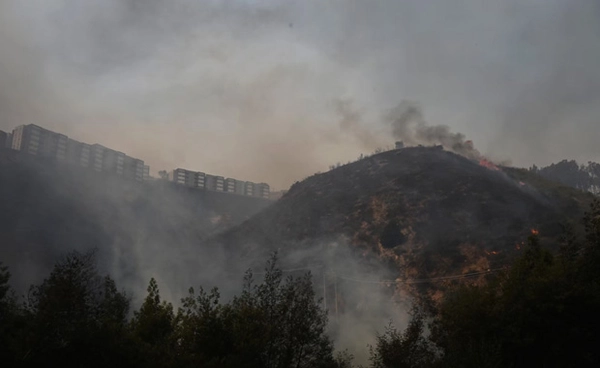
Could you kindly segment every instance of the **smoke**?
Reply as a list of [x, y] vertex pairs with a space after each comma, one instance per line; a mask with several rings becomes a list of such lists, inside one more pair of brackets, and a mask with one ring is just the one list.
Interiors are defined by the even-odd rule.
[[443, 125], [439, 125], [431, 126], [425, 121], [421, 107], [416, 103], [408, 101], [403, 101], [390, 111], [386, 119], [391, 125], [392, 132], [393, 136], [396, 140], [401, 141], [408, 145], [441, 145], [446, 149], [462, 155], [468, 158], [480, 160], [482, 156], [474, 147], [472, 141], [465, 141], [465, 134], [452, 132], [449, 126]]
[[[598, 4], [587, 0], [552, 0], [540, 6], [513, 0], [484, 5], [479, 1], [466, 0], [455, 3], [439, 0], [424, 4], [383, 0], [375, 3], [355, 0], [299, 1], [223, 1], [51, 0], [40, 2], [4, 0], [0, 2], [0, 129], [9, 130], [22, 123], [36, 123], [89, 143], [98, 142], [147, 161], [154, 172], [179, 166], [246, 180], [265, 181], [280, 189], [335, 162], [344, 162], [381, 146], [394, 144], [380, 129], [379, 114], [406, 98], [422, 102], [430, 121], [445, 124], [453, 131], [467, 132], [485, 156], [511, 157], [517, 165], [544, 164], [570, 157], [585, 161], [600, 159], [595, 137], [600, 96], [599, 51], [595, 44], [600, 33]], [[446, 131], [429, 133], [450, 136]]]
[[[335, 100], [334, 103], [335, 109], [340, 118], [339, 125], [342, 135], [342, 137], [348, 137], [353, 138], [356, 142], [358, 147], [368, 152], [390, 144], [388, 137], [380, 132], [376, 131], [373, 126], [366, 127], [363, 120], [363, 112], [357, 109], [351, 100]], [[337, 131], [335, 134], [338, 135]]]
[[[313, 284], [317, 296], [323, 300], [323, 306], [328, 310], [330, 326], [329, 333], [335, 343], [336, 350], [347, 350], [354, 355], [356, 364], [367, 364], [369, 356], [367, 345], [376, 345], [376, 333], [382, 333], [384, 328], [391, 321], [402, 331], [407, 325], [409, 317], [408, 312], [412, 302], [396, 284], [383, 284], [376, 281], [395, 279], [398, 275], [398, 271], [385, 266], [381, 259], [374, 257], [366, 257], [348, 243], [347, 239], [332, 235], [327, 239], [316, 239], [309, 244], [305, 243], [287, 244], [277, 250], [281, 268], [295, 270], [284, 274], [296, 276], [310, 271], [313, 277]], [[260, 256], [261, 252], [253, 252], [252, 265], [254, 270], [259, 270], [264, 261]]]

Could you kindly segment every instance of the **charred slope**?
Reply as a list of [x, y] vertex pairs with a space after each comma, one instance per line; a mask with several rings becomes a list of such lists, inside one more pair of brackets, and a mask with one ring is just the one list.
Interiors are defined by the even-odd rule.
[[298, 248], [340, 237], [363, 256], [368, 254], [394, 263], [406, 272], [406, 277], [441, 274], [463, 271], [466, 266], [478, 269], [490, 267], [490, 263], [499, 262], [521, 242], [533, 228], [555, 243], [561, 230], [560, 223], [580, 217], [591, 199], [587, 194], [555, 184], [526, 171], [506, 168], [501, 171], [491, 170], [461, 156], [435, 148], [416, 147], [382, 153], [309, 178], [292, 186], [289, 192], [274, 205], [242, 224], [222, 234], [216, 239], [226, 246], [237, 247], [247, 252], [285, 247]]
[[151, 260], [155, 257], [165, 261], [160, 267], [168, 267], [170, 258], [176, 255], [183, 257], [196, 252], [197, 245], [205, 238], [247, 219], [271, 203], [267, 200], [195, 190], [161, 181], [138, 183], [69, 166], [48, 162], [10, 150], [0, 150], [0, 261], [9, 266], [15, 281], [33, 282], [37, 275], [45, 275], [58, 256], [69, 250], [86, 250], [96, 247], [99, 251], [99, 256], [115, 277], [137, 277], [141, 261], [149, 267], [156, 267]]

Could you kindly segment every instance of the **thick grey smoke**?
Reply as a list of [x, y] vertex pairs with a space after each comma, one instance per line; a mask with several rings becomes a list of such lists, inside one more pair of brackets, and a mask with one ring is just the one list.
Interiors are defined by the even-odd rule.
[[421, 108], [418, 104], [408, 101], [403, 101], [391, 110], [386, 120], [391, 124], [392, 133], [395, 139], [409, 146], [420, 145], [432, 146], [433, 145], [441, 145], [447, 150], [457, 153], [472, 159], [481, 159], [481, 154], [474, 147], [472, 141], [467, 141], [464, 134], [457, 132], [452, 132], [449, 126], [445, 125], [430, 125], [426, 122]]
[[[36, 123], [86, 142], [97, 142], [146, 160], [154, 171], [183, 167], [247, 180], [265, 181], [278, 189], [337, 162], [344, 162], [400, 139], [410, 144], [438, 144], [472, 158], [479, 155], [465, 139], [472, 139], [482, 153], [493, 158], [511, 158], [516, 165], [545, 164], [565, 158], [600, 161], [599, 129], [600, 105], [600, 4], [592, 0], [497, 1], [463, 0], [400, 1], [328, 0], [315, 1], [235, 0], [85, 0], [0, 0], [0, 130], [11, 130], [15, 125]], [[109, 253], [111, 273], [143, 288], [149, 276], [158, 277], [167, 298], [176, 300], [189, 284], [210, 286], [229, 256], [215, 249], [198, 250], [198, 244], [184, 244], [165, 253], [163, 239], [151, 239], [136, 227], [140, 214], [117, 206], [130, 242], [116, 240]], [[385, 312], [359, 319], [349, 315], [342, 325], [363, 327], [358, 335], [372, 333]], [[178, 202], [162, 200], [161, 225], [189, 216], [178, 209]], [[363, 296], [369, 309], [381, 299], [369, 285], [337, 285]], [[392, 136], [381, 125], [381, 114], [405, 99], [419, 101], [427, 112], [428, 125], [418, 105], [404, 103], [393, 109], [384, 119], [394, 127]], [[352, 331], [339, 331], [347, 346], [362, 346], [363, 339], [352, 340]], [[355, 268], [352, 258], [341, 258], [329, 266], [351, 270]], [[194, 227], [196, 212], [190, 214], [189, 227]], [[119, 262], [134, 264], [131, 272]], [[379, 276], [360, 272], [363, 278]]]
[[[379, 115], [404, 99], [419, 101], [427, 112], [428, 120], [467, 134], [486, 157], [512, 158], [516, 165], [544, 164], [569, 157], [583, 161], [600, 159], [596, 140], [600, 101], [600, 51], [596, 45], [600, 30], [599, 4], [591, 0], [506, 1], [484, 2], [473, 0], [421, 2], [342, 0], [307, 1], [239, 0], [224, 1], [54, 0], [0, 0], [0, 129], [7, 130], [19, 124], [35, 122], [83, 141], [99, 142], [147, 160], [154, 172], [179, 166], [255, 181], [266, 181], [280, 189], [337, 161], [345, 162], [382, 145], [394, 144], [380, 129]], [[340, 120], [348, 121], [336, 101], [353, 101], [343, 109], [359, 112], [361, 118], [340, 133]]]

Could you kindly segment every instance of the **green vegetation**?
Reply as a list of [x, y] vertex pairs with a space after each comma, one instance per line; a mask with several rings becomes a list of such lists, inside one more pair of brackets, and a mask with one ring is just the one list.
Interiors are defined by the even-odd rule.
[[148, 287], [148, 294], [139, 310], [135, 311], [132, 319], [128, 321], [129, 302], [125, 294], [119, 291], [111, 277], [101, 277], [97, 272], [93, 253], [80, 254], [75, 252], [66, 256], [40, 285], [32, 287], [25, 303], [19, 306], [10, 296], [7, 284], [10, 276], [5, 268], [0, 269], [0, 338], [3, 366], [43, 366], [50, 362], [58, 367], [107, 367], [111, 366], [146, 367], [342, 367], [347, 356], [334, 357], [332, 341], [326, 336], [327, 316], [316, 299], [309, 274], [299, 278], [283, 278], [282, 271], [277, 268], [275, 255], [269, 262], [262, 282], [257, 284], [251, 272], [245, 275], [243, 292], [228, 303], [220, 303], [218, 289], [208, 291], [190, 289], [188, 296], [182, 300], [182, 306], [176, 313], [171, 304], [161, 300], [157, 283], [153, 278]]
[[591, 161], [586, 165], [579, 165], [575, 160], [564, 160], [557, 163], [541, 168], [534, 166], [529, 170], [543, 177], [583, 191], [588, 191], [596, 194], [600, 194], [600, 164]]
[[488, 280], [485, 286], [472, 286], [464, 285], [446, 294], [443, 301], [430, 315], [429, 332], [426, 337], [422, 314], [416, 314], [407, 330], [402, 335], [392, 328], [379, 338], [376, 346], [372, 351], [373, 367], [596, 367], [600, 361], [600, 353], [597, 348], [600, 343], [600, 336], [594, 322], [600, 306], [600, 201], [596, 200], [584, 219], [586, 237], [580, 241], [568, 230], [563, 238], [563, 245], [556, 255], [543, 248], [537, 235], [532, 235], [522, 255], [516, 259], [511, 268], [505, 273]]
[[[67, 367], [104, 367], [108, 366], [155, 367], [351, 367], [352, 356], [346, 352], [335, 355], [333, 344], [326, 334], [327, 316], [316, 299], [310, 275], [284, 278], [275, 255], [269, 260], [262, 282], [257, 282], [250, 271], [245, 275], [243, 291], [229, 302], [221, 302], [218, 290], [191, 289], [176, 312], [171, 304], [161, 299], [156, 280], [150, 279], [147, 298], [129, 320], [129, 300], [110, 277], [98, 275], [93, 253], [71, 253], [55, 266], [48, 278], [31, 288], [24, 304], [18, 304], [8, 285], [10, 273], [0, 266], [0, 358], [5, 366], [23, 367], [48, 365]], [[584, 218], [585, 238], [580, 239], [566, 228], [560, 250], [555, 254], [544, 248], [537, 234], [531, 235], [523, 252], [506, 271], [489, 278], [483, 286], [463, 285], [447, 292], [441, 303], [427, 309], [416, 306], [412, 311], [413, 318], [404, 332], [391, 325], [377, 338], [375, 346], [370, 347], [370, 366], [374, 368], [419, 367], [596, 367], [600, 361], [600, 335], [593, 322], [600, 306], [600, 200], [596, 200]]]

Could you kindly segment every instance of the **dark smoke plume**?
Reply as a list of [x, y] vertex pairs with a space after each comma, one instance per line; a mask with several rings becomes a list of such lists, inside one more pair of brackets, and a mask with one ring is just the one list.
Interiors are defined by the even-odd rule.
[[395, 107], [389, 113], [386, 120], [391, 124], [393, 137], [399, 141], [403, 141], [407, 146], [422, 145], [426, 146], [441, 145], [446, 149], [469, 158], [478, 160], [482, 158], [481, 152], [474, 148], [472, 141], [466, 140], [465, 135], [459, 132], [452, 132], [449, 126], [443, 125], [428, 125], [424, 117], [421, 107], [417, 103], [409, 101], [403, 101]]

